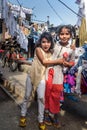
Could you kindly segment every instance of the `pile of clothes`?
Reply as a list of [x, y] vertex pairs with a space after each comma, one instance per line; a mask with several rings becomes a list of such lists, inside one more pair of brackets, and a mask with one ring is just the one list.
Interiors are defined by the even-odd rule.
[[76, 93], [81, 95], [82, 94], [87, 94], [87, 43], [83, 43], [85, 44], [81, 47], [80, 46], [76, 54], [76, 62], [74, 66], [68, 71], [66, 71], [68, 72], [64, 74], [64, 92], [67, 93]]

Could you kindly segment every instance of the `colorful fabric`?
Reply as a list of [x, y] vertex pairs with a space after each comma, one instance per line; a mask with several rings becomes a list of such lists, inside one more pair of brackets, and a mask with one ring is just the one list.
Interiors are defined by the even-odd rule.
[[46, 85], [45, 100], [45, 109], [50, 111], [50, 112], [55, 114], [59, 112], [60, 110], [60, 101], [61, 91], [63, 91], [63, 86], [61, 83], [60, 85], [54, 84], [52, 83], [54, 74], [54, 71], [53, 68], [49, 69], [48, 78], [48, 80], [46, 81]]

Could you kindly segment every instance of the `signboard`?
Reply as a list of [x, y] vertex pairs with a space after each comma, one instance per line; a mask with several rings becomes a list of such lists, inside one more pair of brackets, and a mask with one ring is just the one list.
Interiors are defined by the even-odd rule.
[[15, 5], [8, 2], [9, 7], [10, 5], [11, 10], [16, 11], [18, 12], [22, 10], [25, 14], [32, 14], [32, 9], [21, 7], [20, 9], [20, 6]]

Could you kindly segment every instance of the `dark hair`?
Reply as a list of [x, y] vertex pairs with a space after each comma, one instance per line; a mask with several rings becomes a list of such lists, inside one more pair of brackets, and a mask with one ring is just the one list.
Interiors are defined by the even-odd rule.
[[63, 28], [69, 29], [68, 30], [68, 31], [72, 37], [72, 27], [69, 25], [60, 25], [57, 30], [57, 34], [60, 35], [61, 32]]
[[52, 36], [49, 32], [43, 32], [40, 36], [40, 37], [36, 45], [36, 47], [41, 47], [41, 42], [43, 38], [46, 38], [50, 43], [51, 41], [51, 46], [49, 50], [52, 51], [53, 47], [54, 49], [54, 44]]

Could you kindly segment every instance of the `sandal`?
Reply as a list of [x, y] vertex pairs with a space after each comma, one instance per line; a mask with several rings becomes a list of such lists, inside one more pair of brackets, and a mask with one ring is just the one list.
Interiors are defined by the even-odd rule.
[[45, 113], [44, 118], [44, 120], [45, 124], [51, 126], [52, 124], [51, 118], [50, 117], [48, 113]]
[[26, 118], [25, 117], [21, 117], [20, 119], [19, 126], [22, 127], [26, 127]]
[[54, 117], [55, 118], [50, 117], [52, 122], [53, 126], [57, 128], [61, 128], [61, 125], [58, 119]]
[[53, 126], [57, 128], [61, 128], [61, 124], [59, 122], [55, 122], [54, 121]]
[[47, 130], [46, 126], [44, 122], [40, 123], [39, 124], [39, 130]]

